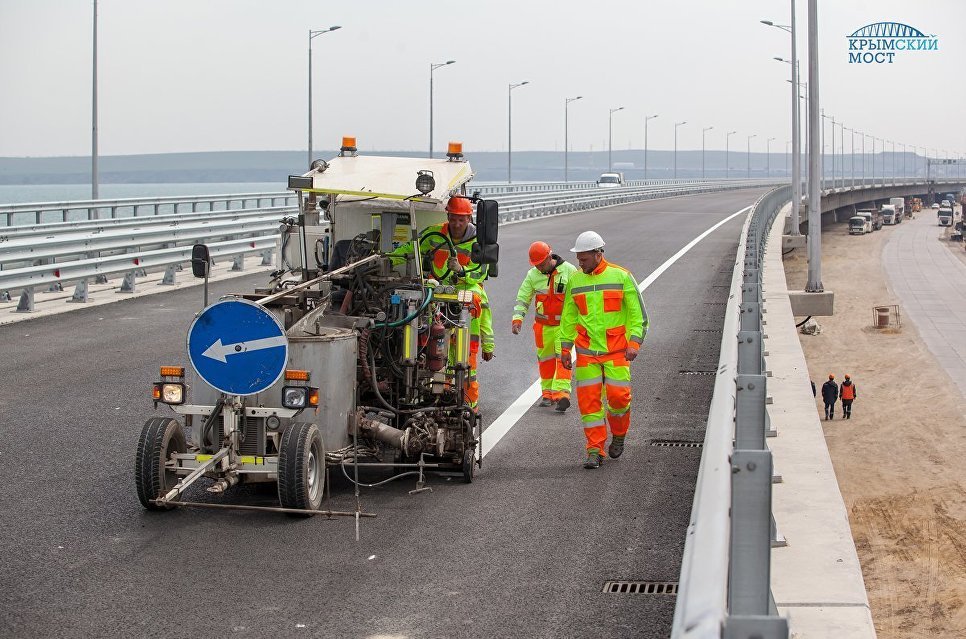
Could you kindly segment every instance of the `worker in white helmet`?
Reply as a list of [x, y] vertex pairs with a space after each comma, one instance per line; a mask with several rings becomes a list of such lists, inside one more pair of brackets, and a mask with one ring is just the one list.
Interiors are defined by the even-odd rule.
[[606, 454], [613, 458], [621, 457], [630, 423], [631, 381], [630, 362], [636, 358], [648, 330], [648, 317], [634, 278], [628, 270], [604, 260], [604, 240], [595, 231], [586, 231], [579, 235], [571, 251], [575, 253], [580, 270], [570, 275], [561, 320], [561, 362], [567, 368], [571, 367], [571, 349], [576, 348], [575, 382], [577, 399], [586, 438], [587, 459], [583, 467], [590, 469], [599, 468], [604, 457], [608, 426], [612, 437]]

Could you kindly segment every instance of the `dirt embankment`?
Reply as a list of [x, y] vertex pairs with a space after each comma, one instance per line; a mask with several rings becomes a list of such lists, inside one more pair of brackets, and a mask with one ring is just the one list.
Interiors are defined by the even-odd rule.
[[[858, 393], [851, 420], [842, 419], [839, 404], [834, 421], [822, 421], [838, 481], [848, 510], [879, 639], [926, 637], [966, 637], [966, 438], [965, 399], [935, 359], [912, 324], [905, 321], [900, 329], [873, 329], [873, 306], [902, 303], [889, 290], [879, 256], [891, 233], [901, 232], [903, 227], [886, 227], [869, 235], [848, 236], [846, 223], [834, 224], [823, 233], [822, 283], [835, 293], [835, 316], [818, 319], [823, 331], [818, 335], [800, 335], [811, 378], [819, 388], [831, 372], [839, 383], [846, 372], [852, 376]], [[784, 258], [789, 289], [803, 289], [807, 275], [805, 250], [798, 250]], [[815, 407], [820, 416], [823, 412], [820, 394]]]

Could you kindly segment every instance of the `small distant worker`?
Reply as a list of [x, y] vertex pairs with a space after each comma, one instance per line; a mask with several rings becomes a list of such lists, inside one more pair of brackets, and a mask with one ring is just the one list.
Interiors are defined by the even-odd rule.
[[604, 239], [595, 231], [585, 231], [578, 236], [571, 251], [575, 253], [580, 270], [570, 274], [561, 322], [561, 362], [565, 368], [571, 368], [571, 349], [576, 348], [576, 393], [585, 435], [587, 456], [584, 467], [588, 469], [598, 469], [605, 455], [608, 426], [612, 437], [606, 454], [613, 458], [621, 457], [630, 423], [631, 383], [631, 363], [637, 356], [649, 326], [648, 317], [634, 278], [627, 270], [604, 259]]
[[544, 408], [556, 404], [556, 412], [564, 412], [570, 407], [571, 371], [562, 365], [560, 357], [561, 352], [560, 323], [564, 303], [566, 287], [570, 277], [578, 269], [553, 252], [550, 245], [542, 241], [536, 241], [531, 244], [528, 257], [532, 268], [527, 273], [518, 291], [516, 304], [513, 312], [511, 329], [513, 334], [520, 334], [522, 323], [533, 301], [535, 311], [533, 328], [542, 395], [539, 405]]
[[850, 419], [851, 415], [852, 403], [857, 397], [856, 387], [849, 374], [846, 374], [842, 383], [839, 389], [839, 397], [841, 400], [844, 419]]
[[825, 419], [830, 420], [834, 418], [834, 407], [838, 397], [838, 386], [834, 380], [834, 374], [829, 374], [828, 379], [823, 385], [821, 390], [823, 398], [825, 413]]
[[[426, 277], [432, 277], [441, 283], [454, 285], [457, 289], [470, 291], [473, 295], [473, 307], [471, 311], [469, 368], [464, 396], [469, 407], [475, 409], [479, 401], [479, 384], [477, 380], [478, 358], [481, 354], [484, 361], [490, 361], [494, 356], [495, 347], [492, 326], [492, 316], [487, 296], [482, 284], [487, 276], [487, 269], [471, 260], [472, 244], [477, 241], [477, 230], [472, 221], [473, 204], [467, 197], [453, 196], [446, 203], [447, 222], [426, 227], [420, 234], [418, 259], [424, 260]], [[413, 241], [400, 246], [387, 255], [395, 262], [414, 253]], [[451, 363], [455, 357], [455, 346], [450, 351]]]

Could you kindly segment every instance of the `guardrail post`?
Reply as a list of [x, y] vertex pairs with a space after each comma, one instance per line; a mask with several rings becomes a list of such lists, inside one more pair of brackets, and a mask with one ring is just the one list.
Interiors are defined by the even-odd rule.
[[735, 416], [735, 447], [740, 449], [757, 450], [765, 449], [766, 410], [765, 406], [766, 388], [766, 376], [761, 374], [738, 374]]
[[87, 279], [82, 279], [77, 284], [73, 294], [69, 302], [82, 303], [87, 303], [89, 300], [88, 284]]
[[769, 450], [753, 450], [737, 449], [732, 453], [731, 464], [732, 472], [731, 555], [729, 569], [729, 608], [731, 615], [727, 624], [735, 616], [764, 616], [769, 614], [770, 580], [772, 469], [772, 456]]
[[27, 287], [23, 289], [16, 311], [19, 312], [34, 312], [35, 308], [34, 303], [34, 291], [33, 287]]
[[244, 270], [244, 254], [239, 254], [233, 257], [233, 264], [230, 270], [235, 271], [240, 271]]
[[166, 269], [162, 280], [158, 285], [174, 285], [176, 282], [176, 273], [179, 265], [169, 265]]
[[273, 253], [273, 249], [267, 249], [262, 252], [262, 259], [261, 266], [269, 266], [273, 264], [273, 258], [272, 260]]
[[737, 370], [737, 374], [760, 375], [763, 373], [762, 360], [762, 340], [760, 331], [746, 330], [738, 331], [738, 347]]
[[124, 293], [134, 293], [136, 289], [136, 271], [129, 271], [124, 276], [119, 292]]

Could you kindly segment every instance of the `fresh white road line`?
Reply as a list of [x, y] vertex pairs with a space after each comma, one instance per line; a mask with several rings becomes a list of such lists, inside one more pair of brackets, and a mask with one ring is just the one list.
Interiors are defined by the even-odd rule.
[[[540, 383], [539, 378], [528, 388], [495, 420], [485, 429], [481, 436], [482, 456], [487, 455], [541, 396]], [[638, 290], [643, 293], [655, 280], [699, 242], [717, 229], [737, 216], [750, 210], [750, 206], [737, 211], [714, 225], [692, 240], [653, 272], [638, 285]]]

